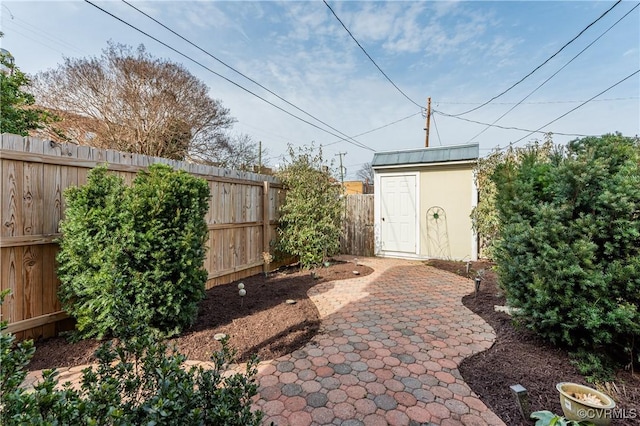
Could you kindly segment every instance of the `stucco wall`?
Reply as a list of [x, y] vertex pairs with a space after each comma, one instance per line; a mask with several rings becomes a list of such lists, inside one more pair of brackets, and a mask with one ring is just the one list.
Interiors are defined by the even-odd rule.
[[[470, 216], [471, 211], [477, 199], [473, 181], [472, 164], [459, 164], [457, 165], [432, 165], [421, 168], [419, 189], [420, 193], [420, 245], [420, 255], [425, 257], [448, 258], [459, 260], [475, 259], [476, 249]], [[438, 218], [434, 219], [434, 213], [438, 213]], [[427, 218], [428, 213], [431, 219]]]

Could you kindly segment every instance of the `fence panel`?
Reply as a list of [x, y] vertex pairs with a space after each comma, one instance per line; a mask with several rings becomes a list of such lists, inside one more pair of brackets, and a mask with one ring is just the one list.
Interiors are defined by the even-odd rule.
[[279, 207], [284, 199], [281, 185], [274, 177], [167, 160], [159, 158], [68, 144], [58, 144], [33, 138], [3, 134], [0, 140], [0, 204], [2, 208], [0, 226], [0, 289], [11, 289], [11, 294], [0, 308], [0, 315], [9, 322], [9, 331], [15, 333], [19, 339], [54, 336], [60, 329], [60, 321], [68, 316], [61, 310], [57, 295], [59, 283], [55, 272], [56, 238], [60, 236], [58, 229], [59, 221], [64, 218], [65, 202], [62, 194], [67, 187], [86, 183], [88, 172], [98, 165], [104, 164], [130, 184], [138, 171], [155, 162], [167, 163], [207, 180], [210, 190], [209, 211], [206, 216], [209, 232], [208, 247], [205, 267], [209, 273], [206, 289], [262, 272], [264, 267], [262, 252], [269, 251], [270, 242], [275, 238]]
[[345, 218], [343, 226], [343, 234], [341, 240], [341, 253], [359, 256], [374, 256], [374, 194], [350, 194], [345, 197]]

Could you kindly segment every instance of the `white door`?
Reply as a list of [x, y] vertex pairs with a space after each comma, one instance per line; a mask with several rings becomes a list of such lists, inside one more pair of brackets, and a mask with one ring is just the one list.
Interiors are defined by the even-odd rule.
[[381, 224], [382, 250], [398, 252], [416, 253], [416, 180], [416, 175], [404, 175], [400, 176], [381, 176], [380, 181], [381, 207]]

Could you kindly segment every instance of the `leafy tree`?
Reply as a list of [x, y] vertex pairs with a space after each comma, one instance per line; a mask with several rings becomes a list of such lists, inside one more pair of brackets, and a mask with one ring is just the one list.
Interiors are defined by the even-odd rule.
[[204, 217], [208, 208], [209, 189], [206, 181], [194, 177], [183, 171], [175, 171], [163, 164], [154, 164], [146, 171], [140, 172], [130, 187], [126, 187], [121, 178], [107, 173], [105, 166], [91, 170], [86, 186], [67, 188], [65, 195], [67, 206], [65, 219], [61, 222], [62, 236], [58, 257], [58, 275], [61, 281], [60, 298], [66, 311], [77, 319], [77, 330], [80, 337], [102, 337], [116, 333], [123, 324], [119, 316], [123, 304], [134, 304], [136, 319], [166, 335], [176, 334], [195, 320], [198, 302], [203, 298], [207, 274], [203, 267], [205, 252], [204, 244], [208, 234]]
[[297, 152], [293, 147], [289, 145], [290, 164], [277, 174], [287, 189], [285, 201], [280, 211], [279, 243], [282, 251], [299, 257], [304, 268], [314, 267], [327, 259], [327, 257], [337, 253], [340, 247], [341, 222], [343, 210], [342, 198], [343, 188], [337, 180], [332, 176], [329, 165], [324, 161], [321, 148], [316, 152], [313, 146], [299, 148]]
[[53, 121], [54, 117], [45, 112], [44, 110], [34, 107], [35, 99], [27, 90], [31, 83], [29, 79], [14, 63], [13, 58], [9, 55], [4, 53], [0, 53], [0, 66], [2, 70], [0, 73], [0, 86], [1, 90], [0, 97], [1, 108], [0, 113], [0, 133], [10, 133], [24, 136], [28, 135], [30, 130], [41, 128], [45, 123]]
[[217, 158], [227, 153], [225, 149], [229, 141], [225, 133], [235, 121], [220, 101], [210, 98], [208, 87], [181, 65], [151, 56], [141, 44], [136, 50], [126, 45], [110, 43], [99, 57], [73, 59], [68, 57], [57, 68], [37, 74], [33, 83], [33, 90], [39, 105], [57, 113], [63, 120], [54, 127], [65, 135], [70, 140], [79, 144], [181, 160], [188, 158], [215, 162]]
[[582, 354], [619, 356], [626, 353], [628, 360], [638, 356], [636, 345], [640, 336], [640, 140], [612, 134], [601, 137], [589, 137], [570, 142], [565, 150], [556, 150], [546, 158], [531, 150], [518, 161], [509, 160], [498, 167], [493, 179], [497, 186], [496, 203], [499, 216], [499, 242], [495, 251], [500, 280], [510, 304], [520, 309], [519, 319], [527, 326], [553, 342], [569, 346]]

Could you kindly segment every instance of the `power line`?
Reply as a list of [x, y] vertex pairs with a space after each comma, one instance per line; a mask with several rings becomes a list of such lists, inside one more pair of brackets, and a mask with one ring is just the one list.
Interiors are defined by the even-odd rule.
[[640, 72], [640, 68], [634, 72], [620, 80], [581, 104], [575, 107], [551, 121], [541, 126], [536, 130], [531, 132], [523, 137], [511, 143], [510, 145], [517, 143], [528, 137], [532, 134], [538, 132], [543, 128], [548, 126], [580, 108], [592, 100], [612, 89]]
[[368, 58], [386, 79], [394, 86], [396, 90], [400, 93], [408, 100], [413, 104], [417, 106], [422, 109], [425, 109], [421, 105], [417, 103], [413, 100], [396, 85], [384, 71], [383, 71], [369, 54], [354, 36], [351, 32], [337, 15], [333, 8], [328, 4], [326, 0], [323, 0], [324, 4], [329, 8], [333, 15], [338, 21], [353, 40]]
[[[11, 16], [11, 21], [7, 21], [10, 23], [33, 33], [38, 34], [38, 36], [45, 37], [49, 41], [51, 41], [64, 47], [69, 48], [83, 54], [87, 53], [81, 49], [77, 46], [72, 44], [61, 38], [45, 30], [38, 26], [34, 25], [27, 21], [18, 17]], [[14, 19], [22, 24], [20, 24], [17, 22], [13, 22]]]
[[[43, 34], [39, 34], [36, 31], [20, 25], [16, 23], [12, 23], [12, 25], [16, 25], [20, 30], [24, 30], [31, 33], [35, 36], [31, 36], [18, 30], [15, 28], [7, 30], [19, 35], [34, 42], [64, 55], [66, 53], [55, 46], [42, 41], [37, 38], [42, 38], [55, 44], [61, 45], [63, 49], [64, 48], [75, 50], [77, 52], [83, 54], [87, 53], [76, 47], [67, 43], [64, 43], [57, 41], [51, 36], [43, 32]], [[68, 46], [63, 46], [65, 44]]]
[[[434, 114], [439, 114], [448, 117], [476, 124], [498, 128], [505, 130], [514, 130], [535, 133], [546, 133], [533, 130], [510, 126], [504, 126], [482, 122], [453, 115], [439, 111], [433, 110]], [[589, 135], [580, 134], [574, 133], [566, 133], [554, 132], [554, 134], [565, 136], [569, 136], [584, 137]]]
[[[353, 136], [354, 137], [359, 137], [390, 126], [413, 117], [419, 114], [423, 114], [421, 110], [420, 112], [414, 113], [410, 115], [394, 121], [381, 126], [370, 130]], [[342, 140], [338, 140], [324, 145], [322, 146], [329, 146], [337, 143], [342, 142]]]
[[433, 123], [434, 121], [434, 126], [436, 130], [437, 138], [438, 136], [439, 145], [442, 146], [442, 144], [438, 128], [436, 123], [435, 116], [436, 115], [432, 115]]
[[530, 72], [508, 88], [502, 92], [476, 107], [460, 113], [451, 115], [458, 116], [464, 115], [477, 110], [485, 106], [508, 92], [526, 79], [547, 63], [561, 52], [578, 38], [586, 31], [606, 15], [614, 8], [621, 3], [622, 0], [618, 0], [616, 3], [603, 13], [595, 20], [588, 25], [569, 41], [562, 46], [561, 48]]
[[[494, 102], [493, 105], [509, 105], [520, 104], [529, 105], [552, 104], [577, 103], [585, 102], [583, 100], [561, 100], [557, 101], [547, 101], [525, 102]], [[636, 100], [640, 97], [619, 97], [617, 98], [613, 98], [595, 99], [591, 102], [606, 102], [615, 101]], [[480, 105], [480, 102], [453, 102], [439, 101], [435, 103], [438, 105]]]
[[122, 0], [122, 2], [153, 21], [192, 46], [209, 56], [224, 66], [245, 78], [289, 105], [313, 119], [333, 130], [348, 139], [350, 139], [354, 142], [356, 146], [367, 149], [371, 149], [371, 148], [347, 135], [292, 103], [245, 74], [236, 69], [215, 56], [167, 26], [155, 18], [131, 4], [126, 0]]
[[[269, 101], [261, 96], [220, 74], [205, 65], [166, 43], [131, 24], [88, 0], [84, 0], [84, 1], [108, 15], [146, 36], [174, 52], [200, 66], [206, 70], [248, 93], [256, 97], [266, 103], [294, 118], [333, 136], [336, 137], [341, 138], [341, 136], [323, 128], [300, 117]], [[375, 152], [374, 149], [364, 146], [359, 145], [346, 139], [341, 139], [346, 142], [362, 148], [368, 149]]]
[[[491, 123], [491, 124], [495, 124], [520, 105], [524, 101], [527, 99], [554, 77], [570, 64], [583, 53], [594, 44], [634, 10], [640, 6], [638, 2], [635, 6], [619, 19], [599, 36], [590, 43], [574, 56], [569, 61], [541, 83], [533, 90], [512, 107]], [[469, 142], [482, 134], [491, 127], [488, 126], [468, 140]]]

